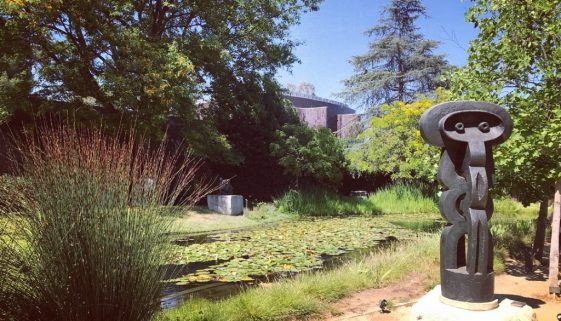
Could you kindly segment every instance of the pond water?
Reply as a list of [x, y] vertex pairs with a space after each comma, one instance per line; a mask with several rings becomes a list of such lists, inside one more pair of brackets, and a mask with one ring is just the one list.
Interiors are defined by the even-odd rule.
[[416, 233], [374, 217], [351, 217], [292, 221], [282, 222], [275, 226], [193, 237], [186, 237], [175, 242], [174, 254], [167, 266], [168, 272], [161, 302], [162, 309], [173, 307], [186, 298], [193, 297], [202, 297], [212, 299], [224, 298], [238, 292], [245, 287], [295, 275], [299, 272], [330, 268], [382, 245], [391, 240], [413, 238]]

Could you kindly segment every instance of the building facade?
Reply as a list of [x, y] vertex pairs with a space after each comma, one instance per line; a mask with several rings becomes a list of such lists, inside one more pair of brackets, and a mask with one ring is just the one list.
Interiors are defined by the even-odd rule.
[[325, 127], [330, 129], [340, 138], [346, 138], [354, 136], [358, 133], [359, 127], [359, 116], [353, 109], [342, 103], [335, 101], [318, 97], [313, 95], [298, 93], [291, 93], [284, 95], [293, 105], [302, 122], [306, 123], [313, 128], [318, 128]]

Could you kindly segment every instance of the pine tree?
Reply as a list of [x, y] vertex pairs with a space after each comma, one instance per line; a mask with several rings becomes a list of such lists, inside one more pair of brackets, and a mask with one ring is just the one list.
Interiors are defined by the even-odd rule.
[[375, 36], [375, 40], [370, 43], [368, 53], [353, 57], [351, 61], [356, 73], [350, 78], [344, 81], [346, 89], [340, 95], [351, 103], [358, 103], [361, 107], [372, 108], [383, 103], [391, 103], [397, 100], [410, 103], [418, 93], [427, 93], [432, 91], [440, 85], [438, 79], [440, 75], [448, 66], [444, 56], [433, 54], [433, 50], [438, 46], [439, 42], [431, 40], [427, 40], [419, 33], [415, 23], [418, 18], [426, 15], [426, 10], [419, 0], [392, 0], [390, 5], [385, 7], [379, 24], [367, 31], [368, 36]]

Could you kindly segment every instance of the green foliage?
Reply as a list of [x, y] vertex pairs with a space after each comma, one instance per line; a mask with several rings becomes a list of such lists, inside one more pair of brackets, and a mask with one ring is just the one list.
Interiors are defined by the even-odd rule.
[[401, 239], [405, 240], [412, 237], [413, 233], [398, 228], [378, 218], [368, 217], [352, 217], [350, 218], [333, 218], [282, 222], [272, 227], [267, 227], [217, 235], [211, 243], [194, 244], [184, 247], [177, 246], [171, 264], [181, 264], [203, 262], [209, 263], [208, 267], [200, 269], [179, 278], [169, 281], [179, 285], [196, 282], [207, 282], [211, 281], [228, 282], [246, 281], [251, 280], [256, 276], [266, 276], [273, 273], [288, 274], [322, 268], [325, 254], [330, 256], [342, 254], [352, 250], [369, 248], [381, 243], [389, 236], [397, 236]]
[[516, 258], [520, 260], [526, 260], [531, 259], [531, 255], [530, 251], [533, 238], [535, 233], [536, 225], [534, 221], [528, 218], [523, 218], [513, 219], [511, 218], [507, 220], [495, 219], [491, 223], [490, 230], [493, 236], [494, 244], [498, 251], [506, 251], [508, 255]]
[[353, 57], [352, 62], [356, 73], [345, 82], [346, 89], [341, 95], [351, 102], [357, 102], [365, 107], [377, 109], [379, 103], [391, 103], [395, 101], [411, 102], [418, 93], [428, 93], [442, 85], [438, 80], [441, 73], [449, 67], [443, 56], [433, 54], [433, 50], [438, 46], [438, 42], [430, 40], [425, 40], [421, 34], [417, 33], [416, 20], [420, 17], [425, 15], [425, 9], [420, 0], [392, 0], [390, 5], [386, 7], [378, 25], [367, 31], [368, 36], [374, 35], [377, 39], [369, 45], [369, 50], [366, 54]]
[[[29, 181], [26, 180], [21, 177], [14, 176], [8, 175], [2, 175], [0, 178], [0, 208], [9, 206], [12, 211], [17, 212], [25, 212], [29, 204], [25, 197], [30, 191]], [[0, 216], [5, 213], [0, 212]]]
[[280, 212], [295, 214], [302, 216], [322, 216], [355, 215], [391, 214], [396, 213], [402, 214], [423, 213], [438, 213], [438, 208], [436, 204], [435, 196], [428, 196], [424, 191], [426, 188], [409, 184], [396, 184], [380, 190], [372, 194], [368, 198], [350, 197], [345, 197], [331, 191], [316, 189], [308, 189], [300, 191], [295, 190], [291, 190], [274, 200], [275, 205]]
[[316, 182], [323, 183], [328, 186], [336, 187], [341, 181], [346, 163], [344, 158], [342, 146], [340, 142], [330, 130], [326, 128], [313, 129], [301, 124], [285, 124], [282, 129], [277, 131], [277, 139], [270, 146], [272, 155], [279, 158], [279, 164], [284, 168], [284, 172], [296, 179], [296, 187], [300, 178], [310, 178]]
[[223, 300], [215, 302], [204, 300], [191, 300], [179, 308], [161, 312], [154, 320], [159, 321], [185, 320], [228, 321], [256, 320], [269, 321], [279, 321], [309, 318], [322, 312], [328, 304], [347, 296], [362, 289], [384, 286], [402, 279], [409, 273], [415, 273], [423, 278], [427, 288], [436, 285], [438, 281], [438, 239], [434, 236], [420, 238], [411, 242], [403, 242], [391, 247], [375, 251], [366, 257], [356, 261], [348, 263], [337, 269], [310, 274], [302, 274], [290, 279], [284, 279], [266, 286], [249, 289], [239, 295]]
[[24, 37], [25, 28], [24, 24], [7, 20], [3, 14], [0, 18], [0, 43], [9, 45], [0, 46], [0, 123], [5, 122], [11, 115], [15, 108], [28, 110], [30, 104], [28, 96], [31, 90], [31, 81], [32, 51], [30, 43]]
[[470, 43], [468, 62], [465, 68], [459, 70], [452, 75], [452, 91], [461, 98], [484, 100], [497, 103], [507, 107], [514, 120], [514, 131], [510, 139], [498, 148], [495, 154], [499, 187], [507, 194], [515, 194], [525, 204], [549, 198], [553, 193], [554, 182], [561, 178], [561, 157], [559, 140], [561, 142], [561, 92], [558, 87], [561, 82], [561, 37], [561, 8], [555, 1], [539, 0], [528, 2], [513, 2], [498, 0], [477, 0], [467, 13], [466, 19], [480, 29], [478, 37]]
[[279, 211], [285, 213], [303, 216], [328, 216], [351, 215], [371, 215], [380, 213], [380, 209], [373, 203], [366, 199], [360, 198], [356, 198], [344, 197], [330, 190], [314, 189], [307, 189], [302, 191], [294, 190], [290, 190], [274, 200], [274, 204]]
[[413, 219], [407, 218], [409, 219], [401, 219], [391, 220], [390, 222], [395, 225], [412, 230], [421, 232], [430, 233], [436, 233], [441, 231], [445, 224], [445, 221], [441, 219]]
[[427, 196], [427, 192], [423, 192], [424, 188], [418, 185], [406, 184], [396, 184], [389, 187], [382, 189], [371, 195], [368, 199], [369, 202], [376, 205], [382, 213], [387, 214], [395, 213], [398, 214], [437, 213], [439, 212], [436, 200], [436, 195]]
[[167, 213], [166, 205], [172, 204], [188, 193], [190, 202], [194, 202], [211, 189], [209, 185], [196, 181], [195, 176], [200, 163], [166, 151], [164, 143], [154, 150], [148, 148], [146, 143], [135, 139], [134, 132], [116, 137], [105, 137], [100, 130], [79, 130], [70, 126], [40, 125], [37, 132], [21, 139], [17, 146], [22, 162], [22, 174], [28, 188], [19, 190], [27, 205], [22, 207], [19, 201], [3, 199], [1, 209], [11, 229], [0, 231], [0, 265], [0, 318], [4, 320], [149, 320], [158, 309], [164, 271], [159, 264], [170, 255], [169, 239], [165, 234], [169, 229], [169, 222], [162, 214]]
[[272, 203], [268, 203], [260, 202], [252, 209], [244, 212], [244, 216], [248, 218], [262, 223], [267, 222], [274, 221], [291, 218], [294, 216], [289, 215], [279, 212], [276, 207]]
[[494, 209], [493, 212], [494, 217], [505, 218], [511, 217], [512, 218], [522, 218], [520, 217], [534, 218], [538, 212], [538, 208], [537, 204], [531, 204], [527, 206], [523, 206], [521, 203], [510, 198], [497, 198], [493, 200]]
[[[233, 110], [253, 120], [254, 113], [266, 113], [263, 107], [268, 85], [277, 69], [297, 61], [292, 51], [296, 43], [288, 39], [289, 26], [297, 24], [302, 12], [318, 9], [319, 0], [243, 1], [210, 1], [206, 0], [184, 1], [145, 0], [133, 2], [118, 0], [60, 2], [62, 1], [7, 0], [0, 2], [0, 40], [15, 46], [4, 46], [0, 51], [0, 68], [7, 63], [14, 67], [0, 70], [0, 94], [9, 91], [9, 95], [0, 95], [0, 117], [14, 113], [33, 101], [33, 109], [28, 113], [67, 112], [83, 120], [103, 118], [105, 122], [116, 126], [122, 122], [132, 121], [152, 135], [161, 137], [170, 115], [182, 124], [181, 138], [186, 138], [196, 152], [219, 161], [241, 161], [229, 141], [228, 132], [221, 131], [214, 118], [207, 115], [217, 106], [229, 117]], [[200, 105], [202, 99], [210, 103]], [[12, 103], [3, 103], [6, 98]]]
[[409, 105], [400, 101], [384, 105], [380, 109], [380, 115], [370, 118], [370, 127], [359, 134], [355, 142], [350, 144], [346, 152], [346, 157], [350, 163], [349, 167], [356, 172], [381, 173], [391, 174], [393, 179], [412, 179], [430, 181], [435, 181], [438, 162], [439, 152], [437, 148], [426, 144], [421, 137], [418, 127], [420, 118], [423, 112], [438, 102], [446, 101], [450, 96], [448, 92], [443, 90], [437, 90], [435, 98], [422, 97]]

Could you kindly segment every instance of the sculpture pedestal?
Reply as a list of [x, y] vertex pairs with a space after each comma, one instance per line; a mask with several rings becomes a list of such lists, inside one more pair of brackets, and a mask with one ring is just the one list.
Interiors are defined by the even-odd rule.
[[207, 195], [207, 200], [208, 208], [213, 211], [223, 214], [228, 215], [243, 215], [243, 197], [240, 195]]
[[509, 299], [505, 299], [500, 302], [497, 307], [491, 310], [479, 311], [468, 310], [449, 305], [442, 302], [440, 284], [424, 296], [412, 307], [411, 312], [410, 321], [502, 321], [535, 321], [536, 317], [531, 307], [527, 305], [521, 306], [513, 305], [513, 301]]

